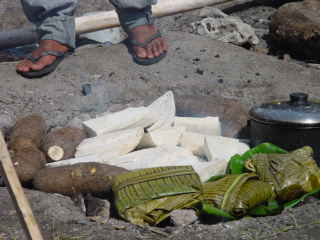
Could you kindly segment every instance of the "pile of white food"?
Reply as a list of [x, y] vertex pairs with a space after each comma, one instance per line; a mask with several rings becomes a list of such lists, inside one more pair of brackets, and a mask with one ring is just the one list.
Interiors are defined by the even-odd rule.
[[229, 159], [236, 154], [242, 154], [250, 148], [247, 145], [234, 138], [222, 137], [219, 117], [192, 118], [194, 117], [179, 117], [175, 116], [176, 112], [173, 93], [169, 91], [147, 107], [129, 108], [118, 112], [105, 114], [99, 117], [82, 122], [90, 137], [84, 140], [77, 148], [75, 158], [47, 164], [47, 167], [55, 167], [69, 165], [86, 162], [95, 162], [113, 165], [132, 170], [146, 168], [167, 166], [192, 165], [194, 169], [199, 175], [202, 181], [206, 181], [212, 176], [223, 174], [225, 172]]

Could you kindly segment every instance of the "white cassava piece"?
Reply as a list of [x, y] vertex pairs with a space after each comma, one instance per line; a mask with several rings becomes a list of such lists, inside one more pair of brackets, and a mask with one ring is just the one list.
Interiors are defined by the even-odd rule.
[[117, 166], [122, 167], [126, 169], [131, 170], [161, 166], [169, 165], [172, 162], [177, 161], [182, 162], [188, 158], [194, 158], [191, 152], [185, 149], [178, 147], [161, 146], [161, 147], [152, 148], [136, 151], [120, 157], [112, 159], [104, 159], [104, 163]]
[[179, 143], [182, 135], [185, 130], [185, 128], [181, 127], [179, 128], [175, 128], [161, 129], [150, 132], [145, 133], [141, 140], [141, 141], [138, 146], [139, 149], [143, 148], [147, 148], [161, 146], [165, 146], [163, 145], [170, 146], [177, 146]]
[[205, 139], [204, 151], [208, 160], [211, 161], [229, 161], [231, 157], [235, 155], [236, 154], [242, 154], [249, 150], [249, 148], [247, 144], [239, 142], [239, 140], [233, 138], [229, 138], [220, 136], [206, 136]]
[[134, 128], [132, 129], [125, 130], [104, 134], [83, 140], [77, 148], [76, 152], [75, 157], [81, 157], [91, 155], [96, 155], [100, 156], [105, 159], [108, 158], [112, 158], [120, 156], [128, 153], [134, 150], [137, 146], [141, 140], [144, 134], [144, 128]]
[[146, 149], [134, 152], [131, 153], [110, 161], [107, 161], [107, 164], [113, 165], [125, 168], [129, 170], [134, 170], [138, 169], [158, 167], [173, 166], [186, 166], [188, 165], [193, 167], [200, 177], [201, 181], [205, 181], [218, 173], [225, 171], [224, 164], [216, 162], [209, 162], [195, 156], [191, 152], [186, 149], [178, 147], [173, 147], [163, 146], [161, 147]]
[[90, 136], [94, 137], [103, 134], [122, 130], [124, 129], [140, 127], [144, 128], [152, 125], [156, 121], [152, 118], [150, 118], [149, 110], [145, 107], [140, 107], [136, 108], [128, 108], [124, 110], [118, 112], [107, 114], [103, 116], [83, 122], [83, 124], [87, 130]]
[[198, 173], [202, 182], [204, 182], [208, 180], [213, 176], [224, 175], [228, 164], [228, 161], [221, 161], [223, 160], [215, 161], [210, 161], [210, 162], [202, 160], [193, 165], [194, 170]]
[[207, 136], [202, 134], [191, 132], [190, 132], [187, 131], [183, 133], [180, 140], [179, 145], [180, 146], [189, 150], [195, 155], [197, 156], [204, 157], [205, 155], [204, 150], [205, 136]]
[[158, 119], [157, 120], [152, 126], [148, 128], [148, 132], [151, 132], [158, 129], [163, 129], [167, 128], [172, 127], [174, 120], [176, 112], [174, 97], [173, 92], [169, 91], [152, 103], [148, 108], [150, 112], [154, 119]]
[[198, 133], [206, 135], [219, 136], [221, 135], [221, 127], [220, 122], [218, 117], [206, 117], [202, 118], [192, 117], [175, 117], [174, 124], [175, 127], [186, 127], [186, 131]]
[[87, 163], [92, 162], [99, 163], [103, 162], [102, 159], [95, 155], [90, 155], [88, 156], [75, 158], [59, 161], [45, 164], [47, 165], [45, 166], [49, 168], [54, 167], [66, 166], [73, 165], [79, 163]]
[[162, 146], [160, 147], [145, 149], [137, 151], [112, 159], [104, 159], [99, 156], [93, 155], [56, 162], [47, 164], [46, 167], [55, 167], [71, 165], [79, 163], [94, 162], [108, 164], [113, 165], [131, 170], [156, 167], [175, 166], [184, 166], [189, 165], [193, 167], [200, 177], [202, 182], [207, 181], [211, 177], [217, 175], [223, 174], [227, 166], [227, 161], [223, 159], [217, 158], [209, 162], [201, 158], [194, 156], [191, 152], [186, 149], [179, 147], [174, 147]]

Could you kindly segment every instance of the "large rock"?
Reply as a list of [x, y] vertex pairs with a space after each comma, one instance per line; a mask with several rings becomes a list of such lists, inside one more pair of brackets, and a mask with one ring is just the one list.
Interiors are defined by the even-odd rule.
[[306, 0], [303, 2], [299, 2], [289, 3], [282, 6], [273, 17], [270, 26], [270, 32], [272, 37], [281, 44], [286, 47], [287, 47], [297, 54], [301, 54], [306, 57], [311, 58], [315, 58], [320, 59], [319, 50], [320, 52], [320, 1], [316, 0]]

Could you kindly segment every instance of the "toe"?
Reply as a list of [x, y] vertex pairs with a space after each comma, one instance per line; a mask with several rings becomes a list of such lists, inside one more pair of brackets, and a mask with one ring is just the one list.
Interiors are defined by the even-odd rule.
[[143, 48], [139, 47], [135, 47], [135, 51], [137, 56], [140, 58], [147, 58], [147, 50]]
[[155, 57], [158, 57], [161, 53], [159, 40], [155, 40], [152, 44], [153, 53]]
[[151, 44], [147, 47], [146, 52], [147, 50], [147, 58], [151, 59], [154, 58], [153, 49]]
[[22, 61], [19, 63], [18, 63], [16, 67], [17, 71], [24, 72], [26, 72], [30, 70], [30, 66], [32, 65], [32, 62], [28, 60], [24, 60]]
[[161, 38], [159, 42], [160, 42], [160, 45], [161, 53], [166, 52], [168, 50], [168, 46], [166, 40], [162, 38]]

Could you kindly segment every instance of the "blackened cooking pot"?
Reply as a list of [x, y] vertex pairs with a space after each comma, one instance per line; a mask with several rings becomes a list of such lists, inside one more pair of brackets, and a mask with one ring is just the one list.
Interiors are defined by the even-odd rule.
[[304, 93], [291, 93], [289, 101], [266, 103], [259, 106], [255, 107], [250, 110], [250, 119], [249, 123], [250, 131], [251, 144], [253, 147], [264, 142], [269, 142], [289, 151], [291, 151], [304, 146], [311, 146], [315, 153], [314, 157], [320, 165], [320, 102], [310, 101], [308, 99], [308, 95]]

